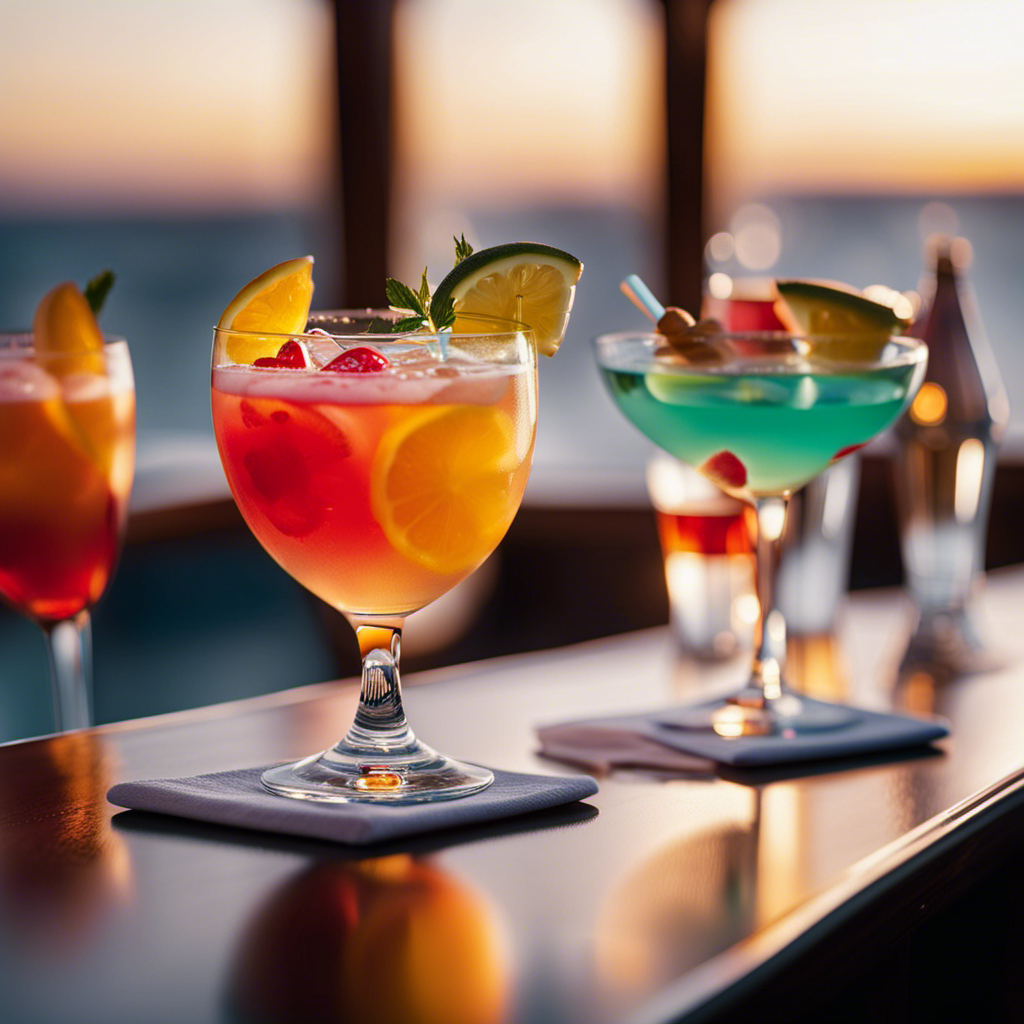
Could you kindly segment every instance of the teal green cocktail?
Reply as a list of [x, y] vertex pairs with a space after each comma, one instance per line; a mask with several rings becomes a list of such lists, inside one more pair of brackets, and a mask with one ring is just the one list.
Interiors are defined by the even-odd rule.
[[[741, 356], [725, 336], [714, 344], [721, 360], [700, 366], [654, 359], [658, 336], [617, 335], [604, 337], [599, 357], [602, 373], [617, 406], [646, 436], [674, 456], [701, 469], [722, 486], [745, 497], [788, 493], [803, 486], [833, 463], [874, 438], [895, 420], [919, 385], [923, 367], [914, 347], [903, 341], [890, 341], [887, 360], [865, 367], [812, 357], [778, 349]], [[742, 338], [750, 353], [750, 336]]]
[[783, 619], [774, 604], [774, 578], [788, 497], [835, 462], [851, 454], [891, 425], [913, 399], [925, 372], [927, 349], [921, 341], [907, 337], [819, 336], [773, 332], [733, 333], [717, 331], [688, 335], [680, 346], [669, 345], [665, 336], [652, 332], [609, 334], [595, 339], [597, 361], [612, 398], [627, 418], [658, 446], [693, 466], [726, 491], [751, 503], [758, 515], [757, 570], [760, 617], [752, 675], [746, 687], [717, 706], [694, 712], [692, 728], [711, 728], [723, 736], [792, 734], [845, 727], [856, 719], [846, 708], [801, 700], [784, 682], [785, 635]]

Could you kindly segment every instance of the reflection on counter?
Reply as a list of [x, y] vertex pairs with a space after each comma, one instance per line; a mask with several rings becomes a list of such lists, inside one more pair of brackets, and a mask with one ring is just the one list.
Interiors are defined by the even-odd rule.
[[509, 985], [507, 955], [492, 908], [472, 887], [430, 862], [402, 854], [350, 863], [318, 862], [289, 881], [259, 909], [242, 936], [229, 981], [229, 1002], [245, 1024], [309, 1024], [314, 1021], [354, 1024], [497, 1024], [504, 1019]]
[[753, 913], [757, 855], [757, 812], [749, 824], [715, 825], [658, 849], [619, 882], [606, 899], [597, 920], [594, 955], [600, 981], [613, 995], [626, 997], [654, 990], [725, 948], [748, 928]]
[[790, 683], [796, 689], [818, 699], [843, 703], [852, 697], [847, 669], [840, 645], [834, 633], [825, 633], [816, 635], [789, 635], [787, 643], [787, 671]]
[[[93, 936], [132, 896], [132, 869], [125, 842], [111, 828], [105, 794], [112, 780], [108, 753], [100, 736], [76, 731], [18, 748], [22, 777], [30, 781], [16, 791], [0, 786], [0, 822], [17, 821], [17, 828], [0, 827], [0, 903], [7, 926], [16, 933], [17, 947], [69, 956], [84, 948]], [[30, 820], [24, 820], [25, 808], [31, 808]]]

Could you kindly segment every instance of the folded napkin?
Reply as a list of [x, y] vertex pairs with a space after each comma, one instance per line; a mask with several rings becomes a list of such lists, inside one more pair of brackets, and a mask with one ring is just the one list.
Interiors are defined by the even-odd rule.
[[[634, 715], [582, 720], [545, 726], [538, 729], [543, 754], [600, 769], [626, 765], [697, 772], [717, 764], [751, 767], [873, 754], [921, 746], [948, 735], [948, 727], [942, 720], [856, 709], [854, 722], [842, 728], [792, 735], [746, 736], [727, 739], [709, 730], [688, 728], [685, 723], [694, 710], [714, 705], [710, 703], [658, 710]], [[827, 706], [824, 702], [802, 697], [808, 706]]]
[[156, 779], [115, 784], [106, 797], [117, 806], [267, 832], [276, 832], [353, 844], [368, 844], [408, 835], [518, 815], [579, 800], [598, 792], [594, 779], [583, 776], [545, 776], [494, 770], [495, 781], [487, 789], [463, 798], [426, 803], [391, 805], [360, 803], [326, 803], [288, 798], [269, 793], [259, 781], [267, 765], [188, 777]]

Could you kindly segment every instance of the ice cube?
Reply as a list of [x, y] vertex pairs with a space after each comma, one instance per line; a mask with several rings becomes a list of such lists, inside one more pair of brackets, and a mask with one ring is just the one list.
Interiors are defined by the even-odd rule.
[[860, 382], [848, 391], [846, 401], [852, 405], [868, 405], [879, 404], [901, 400], [905, 393], [903, 387], [893, 381], [882, 379], [867, 379]]
[[327, 364], [341, 352], [342, 348], [330, 334], [318, 328], [313, 328], [306, 332], [304, 339], [307, 349], [314, 365], [319, 368]]
[[446, 381], [443, 387], [432, 400], [438, 403], [455, 403], [485, 405], [495, 404], [503, 398], [510, 384], [511, 376], [509, 372], [490, 368], [467, 372], [451, 366], [439, 367], [436, 375]]
[[8, 361], [3, 359], [0, 363], [0, 401], [44, 401], [60, 396], [60, 384], [56, 378], [36, 363], [28, 360]]
[[791, 400], [791, 393], [785, 384], [760, 377], [754, 378], [741, 378], [736, 379], [731, 388], [722, 391], [722, 398], [728, 396], [727, 400], [743, 404], [765, 404], [780, 405], [789, 404]]
[[789, 403], [792, 407], [800, 409], [808, 409], [815, 405], [819, 396], [819, 387], [813, 378], [809, 376], [804, 376], [799, 378]]
[[85, 372], [79, 372], [66, 375], [62, 379], [62, 384], [66, 401], [71, 402], [84, 402], [93, 401], [109, 397], [111, 392], [110, 381], [105, 375]]

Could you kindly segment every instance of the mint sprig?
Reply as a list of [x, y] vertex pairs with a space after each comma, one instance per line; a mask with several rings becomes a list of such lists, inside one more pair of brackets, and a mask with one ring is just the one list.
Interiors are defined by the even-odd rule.
[[[418, 330], [425, 327], [434, 332], [441, 332], [453, 327], [456, 317], [453, 298], [449, 295], [440, 303], [433, 300], [427, 278], [427, 267], [424, 267], [418, 292], [394, 278], [386, 278], [385, 294], [391, 310], [405, 314], [395, 322], [374, 321], [370, 328], [371, 333], [403, 333]], [[473, 252], [473, 247], [465, 241], [464, 234], [459, 238], [455, 238], [455, 266]]]
[[463, 232], [460, 238], [454, 238], [455, 244], [455, 267], [474, 252], [473, 246], [466, 242]]
[[94, 316], [98, 317], [109, 293], [115, 281], [115, 275], [111, 270], [107, 269], [93, 277], [87, 284], [83, 294]]

